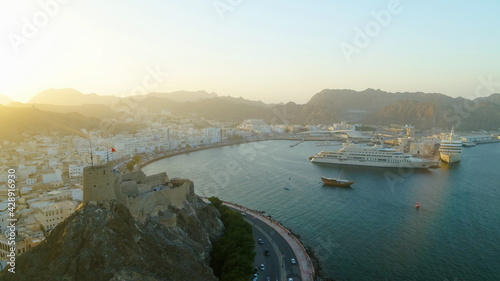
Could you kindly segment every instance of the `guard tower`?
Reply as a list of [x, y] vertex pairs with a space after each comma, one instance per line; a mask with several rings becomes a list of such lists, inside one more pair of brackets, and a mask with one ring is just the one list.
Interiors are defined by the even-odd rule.
[[90, 201], [94, 201], [112, 199], [117, 199], [115, 190], [116, 178], [111, 164], [104, 164], [106, 165], [89, 166], [84, 168], [83, 173], [83, 202], [85, 203]]

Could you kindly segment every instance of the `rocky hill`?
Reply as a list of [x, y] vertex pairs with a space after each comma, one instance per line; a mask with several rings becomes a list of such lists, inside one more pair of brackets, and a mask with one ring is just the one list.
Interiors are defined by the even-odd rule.
[[160, 93], [154, 92], [140, 96], [129, 96], [123, 97], [100, 95], [94, 93], [88, 94], [84, 94], [74, 89], [68, 88], [63, 89], [48, 89], [37, 94], [29, 100], [29, 104], [39, 104], [62, 105], [71, 105], [76, 106], [88, 104], [105, 105], [113, 107], [119, 103], [121, 99], [129, 99], [133, 102], [136, 100], [141, 100], [150, 97], [154, 97], [181, 103], [186, 102], [193, 102], [217, 97], [217, 93], [209, 93], [205, 91], [198, 91], [194, 92], [184, 91], [179, 91], [168, 93]]
[[95, 118], [85, 117], [78, 113], [58, 113], [39, 110], [35, 108], [20, 108], [0, 106], [0, 120], [2, 120], [0, 127], [0, 140], [22, 141], [28, 136], [34, 134], [43, 134], [48, 135], [52, 132], [57, 132], [63, 135], [77, 135], [84, 136], [81, 131], [82, 128], [89, 129], [94, 129], [99, 128], [99, 120]]
[[13, 102], [10, 98], [4, 95], [0, 95], [0, 104], [3, 105], [7, 105], [12, 102]]
[[209, 265], [210, 251], [214, 240], [222, 236], [223, 228], [218, 211], [194, 195], [188, 201], [183, 209], [170, 208], [177, 216], [177, 225], [169, 228], [162, 223], [162, 214], [148, 218], [143, 224], [136, 220], [125, 206], [115, 201], [102, 201], [81, 206], [78, 210], [52, 231], [45, 241], [18, 257], [15, 275], [4, 270], [0, 275], [0, 280], [30, 280], [35, 281], [66, 280], [83, 281], [91, 280], [98, 281], [102, 280], [129, 281], [143, 280], [152, 281], [160, 280], [169, 281], [217, 281]]
[[269, 123], [308, 124], [331, 124], [336, 122], [345, 121], [354, 123], [377, 124], [385, 125], [394, 123], [401, 124], [409, 123], [419, 128], [425, 129], [436, 128], [449, 129], [452, 125], [459, 129], [470, 130], [483, 129], [487, 130], [499, 128], [500, 94], [495, 94], [470, 100], [459, 97], [453, 98], [442, 94], [417, 92], [413, 93], [405, 92], [392, 93], [374, 89], [359, 91], [344, 89], [326, 89], [316, 94], [305, 104], [297, 104], [293, 103], [269, 105], [261, 102], [218, 95], [204, 91], [193, 92], [181, 91], [170, 93], [151, 93], [146, 95], [122, 98], [114, 97], [113, 102], [107, 97], [93, 94], [85, 95], [78, 93], [67, 94], [68, 89], [44, 91], [31, 100], [45, 103], [51, 99], [38, 98], [51, 96], [47, 93], [58, 93], [59, 97], [66, 95], [74, 95], [73, 102], [80, 105], [50, 106], [44, 105], [43, 109], [61, 112], [77, 112], [87, 116], [102, 118], [112, 118], [124, 112], [132, 117], [141, 110], [145, 112], [158, 113], [167, 110], [178, 116], [192, 115], [218, 121], [239, 122], [245, 119], [263, 119]]
[[41, 104], [26, 104], [17, 102], [9, 103], [9, 107], [16, 108], [34, 108], [45, 111], [60, 113], [78, 113], [82, 115], [87, 117], [104, 118], [116, 118], [120, 116], [119, 112], [112, 110], [110, 106], [101, 104], [92, 104], [70, 105], [63, 105]]
[[76, 90], [69, 88], [62, 89], [50, 89], [40, 92], [30, 99], [29, 104], [40, 104], [63, 105], [71, 105], [94, 104], [110, 104], [117, 98], [113, 96], [104, 96], [93, 93], [91, 94], [84, 94]]
[[193, 92], [185, 91], [175, 91], [177, 92], [163, 93], [159, 93], [153, 92], [146, 95], [144, 96], [149, 97], [156, 97], [166, 99], [177, 102], [193, 102], [206, 99], [217, 97], [217, 93], [209, 93], [205, 91], [197, 91]]
[[344, 90], [324, 90], [312, 97], [310, 101], [303, 106], [280, 109], [291, 114], [293, 123], [304, 124], [329, 124], [342, 121], [355, 122], [378, 125], [399, 124], [411, 124], [421, 129], [440, 128], [449, 129], [452, 125], [463, 130], [496, 129], [500, 127], [500, 113], [499, 93], [487, 97], [470, 100], [459, 97], [454, 98], [440, 94], [412, 93], [392, 93], [371, 89], [362, 91]]

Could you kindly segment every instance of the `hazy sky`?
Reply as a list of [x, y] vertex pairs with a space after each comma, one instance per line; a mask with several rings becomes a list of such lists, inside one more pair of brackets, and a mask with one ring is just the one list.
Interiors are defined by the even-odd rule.
[[139, 92], [142, 86], [154, 91], [201, 90], [266, 102], [306, 102], [316, 93], [326, 88], [346, 88], [360, 90], [371, 88], [394, 92], [399, 91], [437, 92], [452, 96], [472, 97], [480, 76], [491, 75], [500, 82], [500, 38], [498, 34], [500, 1], [438, 1], [382, 0], [361, 1], [319, 0], [313, 1], [215, 0], [146, 0], [142, 1], [120, 0], [18, 0], [0, 2], [0, 93], [23, 102], [40, 91], [50, 88], [73, 88], [82, 92], [124, 96]]

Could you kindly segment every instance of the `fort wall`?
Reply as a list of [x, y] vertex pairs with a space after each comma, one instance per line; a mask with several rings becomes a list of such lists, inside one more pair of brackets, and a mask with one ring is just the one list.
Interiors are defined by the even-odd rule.
[[159, 212], [167, 212], [170, 206], [180, 209], [184, 207], [184, 204], [187, 198], [194, 195], [194, 187], [193, 182], [187, 181], [178, 187], [168, 188], [143, 194], [134, 198], [129, 201], [129, 209], [134, 216], [141, 218], [145, 217], [146, 215], [157, 216]]
[[176, 216], [168, 209], [172, 207], [179, 209], [184, 208], [186, 200], [191, 196], [194, 196], [194, 185], [192, 181], [185, 179], [175, 179], [170, 182], [166, 173], [161, 173], [149, 176], [147, 176], [141, 171], [137, 171], [125, 174], [119, 174], [114, 171], [112, 165], [101, 165], [97, 166], [84, 167], [84, 182], [84, 203], [93, 201], [108, 200], [116, 200], [125, 205], [136, 218], [143, 219], [149, 216], [160, 216], [164, 224], [169, 225], [176, 225]]
[[111, 165], [100, 165], [98, 166], [88, 166], [83, 169], [83, 202], [96, 201], [110, 199], [117, 199], [115, 192], [115, 180], [116, 178]]

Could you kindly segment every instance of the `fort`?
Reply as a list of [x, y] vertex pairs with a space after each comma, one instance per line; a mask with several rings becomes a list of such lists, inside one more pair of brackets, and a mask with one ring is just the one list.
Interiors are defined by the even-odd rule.
[[169, 179], [165, 172], [147, 176], [140, 170], [127, 173], [121, 174], [114, 170], [112, 164], [106, 164], [104, 165], [96, 165], [85, 167], [83, 171], [83, 203], [89, 203], [104, 200], [115, 200], [121, 203], [127, 207], [133, 216], [142, 221], [149, 216], [159, 216], [163, 224], [170, 226], [176, 226], [176, 217], [174, 213], [169, 211], [170, 206], [179, 209], [184, 207], [186, 200], [190, 197], [194, 196], [194, 186], [192, 181], [185, 179]]

